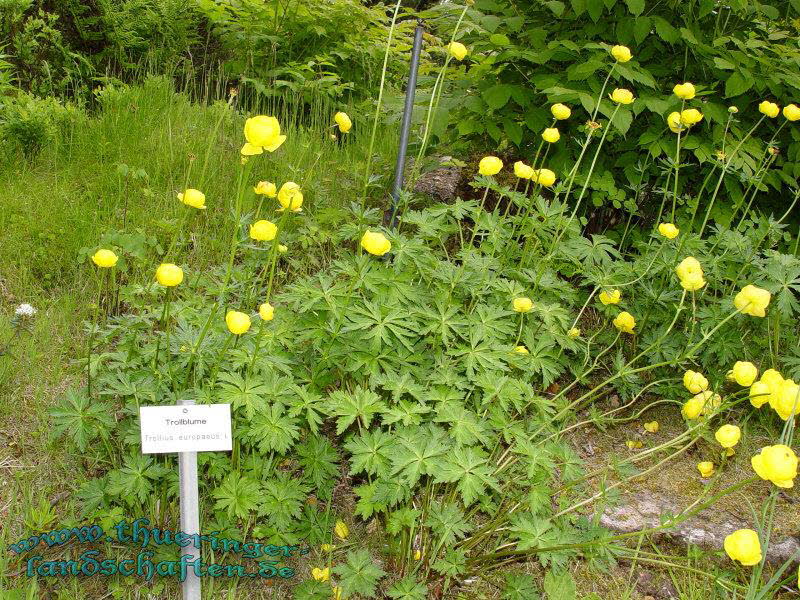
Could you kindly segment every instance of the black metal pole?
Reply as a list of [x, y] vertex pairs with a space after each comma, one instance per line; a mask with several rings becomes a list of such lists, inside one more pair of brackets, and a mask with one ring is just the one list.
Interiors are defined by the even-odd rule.
[[395, 172], [395, 177], [392, 192], [390, 227], [394, 228], [397, 223], [397, 214], [401, 190], [403, 186], [403, 178], [404, 174], [408, 141], [416, 89], [418, 69], [424, 29], [420, 21], [415, 30], [408, 83], [406, 91], [404, 110], [401, 126], [400, 141]]

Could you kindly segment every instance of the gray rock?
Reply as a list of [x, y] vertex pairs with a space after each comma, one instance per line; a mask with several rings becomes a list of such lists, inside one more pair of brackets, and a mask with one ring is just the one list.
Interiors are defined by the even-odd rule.
[[[414, 186], [414, 192], [427, 195], [442, 201], [454, 200], [458, 196], [458, 191], [463, 179], [462, 170], [454, 166], [443, 166], [421, 175]], [[446, 162], [445, 159], [450, 157], [443, 157], [441, 162]]]

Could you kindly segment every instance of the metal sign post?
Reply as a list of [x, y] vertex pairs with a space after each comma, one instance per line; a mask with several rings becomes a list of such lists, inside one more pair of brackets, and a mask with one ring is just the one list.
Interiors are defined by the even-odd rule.
[[390, 227], [394, 228], [397, 224], [397, 214], [405, 167], [407, 148], [416, 89], [418, 69], [424, 29], [420, 21], [415, 30], [410, 67], [409, 79], [406, 91], [404, 110], [401, 126], [400, 141], [395, 172], [395, 177], [392, 192]]
[[[179, 482], [180, 521], [181, 532], [191, 535], [200, 533], [199, 522], [199, 489], [197, 469], [197, 451], [178, 452]], [[193, 569], [188, 569], [185, 579], [182, 583], [182, 594], [184, 600], [201, 600], [201, 580]], [[190, 545], [185, 548], [185, 552], [191, 556], [192, 562], [200, 559], [200, 549]], [[183, 406], [196, 404], [192, 398], [178, 402]]]

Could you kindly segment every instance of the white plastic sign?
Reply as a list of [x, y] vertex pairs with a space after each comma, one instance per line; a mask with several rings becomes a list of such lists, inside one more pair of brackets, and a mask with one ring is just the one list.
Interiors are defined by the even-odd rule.
[[230, 404], [212, 404], [210, 405], [181, 405], [140, 407], [140, 422], [142, 454], [158, 453], [212, 451], [228, 451], [232, 449]]

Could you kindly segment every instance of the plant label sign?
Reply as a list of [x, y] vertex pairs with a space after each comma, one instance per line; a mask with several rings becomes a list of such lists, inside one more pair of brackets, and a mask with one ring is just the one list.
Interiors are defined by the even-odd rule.
[[142, 454], [159, 453], [213, 451], [228, 451], [232, 450], [231, 417], [229, 404], [201, 405], [145, 406], [140, 407], [140, 425]]

